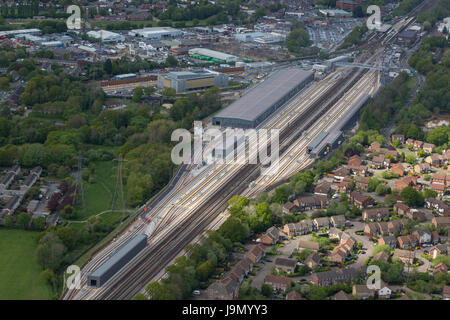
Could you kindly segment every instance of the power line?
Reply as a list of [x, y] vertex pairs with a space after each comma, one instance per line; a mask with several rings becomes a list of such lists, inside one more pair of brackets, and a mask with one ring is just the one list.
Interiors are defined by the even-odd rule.
[[123, 186], [123, 180], [122, 169], [124, 160], [122, 154], [120, 154], [118, 159], [115, 160], [118, 161], [118, 169], [116, 177], [116, 181], [115, 190], [112, 198], [111, 207], [111, 211], [112, 211], [116, 208], [117, 204], [117, 200], [120, 194], [122, 209], [124, 213], [126, 209], [126, 204], [124, 195]]

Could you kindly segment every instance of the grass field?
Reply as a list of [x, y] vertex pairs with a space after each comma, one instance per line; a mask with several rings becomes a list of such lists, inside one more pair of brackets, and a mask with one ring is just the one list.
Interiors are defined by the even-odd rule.
[[22, 230], [13, 230], [0, 228], [0, 300], [12, 299], [27, 300], [49, 299], [51, 296], [51, 289], [45, 282], [40, 279], [41, 268], [37, 263], [35, 257], [35, 250], [37, 245], [34, 240], [37, 232], [26, 231]]
[[[78, 212], [76, 220], [85, 220], [91, 216], [98, 214], [103, 211], [111, 209], [111, 203], [116, 184], [117, 165], [118, 165], [117, 161], [98, 161], [93, 163], [95, 164], [94, 182], [90, 183], [83, 181], [86, 209], [83, 214], [78, 206]], [[116, 209], [121, 209], [121, 201], [119, 196], [118, 202], [116, 204]]]

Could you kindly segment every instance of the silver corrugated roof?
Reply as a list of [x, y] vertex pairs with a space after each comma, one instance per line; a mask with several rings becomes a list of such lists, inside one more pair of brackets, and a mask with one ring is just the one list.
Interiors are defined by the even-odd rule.
[[121, 260], [125, 255], [142, 241], [148, 237], [144, 234], [138, 234], [133, 238], [128, 241], [111, 255], [103, 264], [92, 272], [89, 276], [97, 277], [101, 277], [105, 273], [111, 268], [115, 266], [117, 262]]
[[311, 76], [312, 72], [303, 70], [295, 67], [277, 71], [267, 79], [250, 90], [238, 100], [234, 102], [226, 108], [220, 111], [214, 118], [233, 118], [251, 121], [255, 121], [262, 114], [287, 94], [294, 88]]

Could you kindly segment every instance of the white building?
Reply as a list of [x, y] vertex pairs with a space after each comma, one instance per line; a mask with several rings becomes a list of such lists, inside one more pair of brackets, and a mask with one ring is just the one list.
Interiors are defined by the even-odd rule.
[[91, 31], [87, 32], [87, 36], [97, 39], [101, 39], [102, 42], [121, 42], [125, 40], [125, 38], [123, 35], [116, 33], [104, 30], [100, 30], [98, 31]]
[[450, 32], [450, 17], [448, 17], [444, 19], [442, 23], [440, 23], [438, 27], [438, 31], [442, 33], [445, 27], [447, 30], [447, 32]]
[[225, 61], [227, 63], [234, 62], [238, 61], [236, 56], [220, 52], [204, 48], [194, 48], [189, 50], [189, 55], [199, 55], [214, 58], [212, 59], [217, 59]]
[[148, 38], [149, 39], [156, 39], [173, 38], [181, 36], [183, 33], [179, 30], [174, 28], [168, 27], [149, 27], [151, 28], [135, 29], [131, 30], [128, 34], [131, 36]]

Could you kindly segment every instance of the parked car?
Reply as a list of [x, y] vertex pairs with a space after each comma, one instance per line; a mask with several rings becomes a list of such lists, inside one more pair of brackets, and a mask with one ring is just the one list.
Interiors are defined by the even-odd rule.
[[194, 290], [193, 293], [193, 295], [200, 295], [200, 290]]

